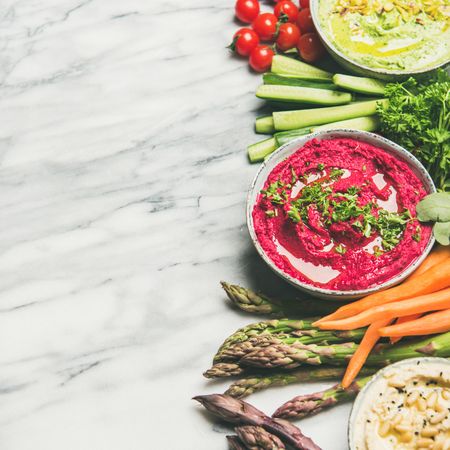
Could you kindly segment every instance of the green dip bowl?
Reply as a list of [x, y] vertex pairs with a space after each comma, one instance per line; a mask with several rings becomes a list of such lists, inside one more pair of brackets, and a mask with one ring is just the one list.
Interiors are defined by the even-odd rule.
[[311, 16], [319, 37], [333, 59], [339, 63], [343, 67], [354, 74], [369, 77], [380, 79], [387, 81], [395, 81], [407, 78], [411, 76], [418, 76], [427, 74], [438, 68], [446, 66], [450, 61], [450, 57], [446, 60], [437, 62], [436, 64], [425, 67], [418, 70], [392, 70], [372, 67], [358, 63], [345, 54], [338, 50], [331, 40], [328, 37], [322, 28], [319, 16], [319, 2], [323, 0], [310, 0], [310, 6]]

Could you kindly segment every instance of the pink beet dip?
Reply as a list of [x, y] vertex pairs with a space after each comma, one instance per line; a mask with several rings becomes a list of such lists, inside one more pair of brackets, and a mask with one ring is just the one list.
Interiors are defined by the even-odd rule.
[[320, 140], [313, 139], [273, 169], [258, 196], [252, 213], [253, 223], [257, 238], [266, 254], [280, 270], [302, 282], [326, 289], [345, 291], [366, 289], [388, 281], [411, 265], [423, 252], [430, 238], [432, 227], [417, 222], [415, 206], [427, 193], [422, 183], [409, 166], [382, 149], [363, 142], [347, 138]]

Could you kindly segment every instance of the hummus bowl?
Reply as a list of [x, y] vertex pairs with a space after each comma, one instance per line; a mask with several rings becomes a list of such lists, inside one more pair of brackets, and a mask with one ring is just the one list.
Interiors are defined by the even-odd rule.
[[349, 450], [395, 449], [440, 448], [447, 448], [450, 443], [450, 416], [447, 412], [450, 408], [450, 362], [447, 358], [429, 357], [419, 357], [400, 361], [382, 369], [374, 375], [357, 396], [350, 415], [348, 431]]
[[427, 73], [448, 64], [450, 60], [450, 6], [445, 4], [440, 0], [416, 0], [409, 2], [382, 0], [311, 0], [310, 5], [312, 19], [320, 37], [331, 56], [346, 69], [357, 74], [387, 80], [394, 80]]
[[279, 148], [262, 164], [253, 181], [247, 199], [247, 225], [253, 243], [258, 253], [274, 272], [299, 289], [321, 298], [343, 300], [355, 299], [400, 283], [419, 266], [434, 244], [430, 226], [418, 222], [415, 217], [415, 205], [423, 196], [436, 191], [428, 172], [415, 157], [398, 145], [378, 135], [354, 130], [327, 130], [303, 136]]

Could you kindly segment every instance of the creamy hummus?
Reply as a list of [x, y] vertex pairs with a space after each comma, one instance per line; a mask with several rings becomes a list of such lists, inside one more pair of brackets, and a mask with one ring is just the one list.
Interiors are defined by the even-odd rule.
[[421, 182], [409, 166], [381, 149], [355, 139], [338, 139], [320, 140], [313, 139], [273, 169], [258, 197], [252, 213], [255, 232], [260, 243], [267, 256], [284, 272], [305, 283], [333, 290], [351, 290], [364, 289], [386, 281], [403, 271], [421, 255], [430, 238], [431, 226], [419, 223], [416, 219], [416, 203], [427, 194]]
[[450, 448], [450, 364], [441, 358], [436, 358], [433, 363], [429, 359], [421, 363], [419, 359], [389, 368], [370, 385], [363, 393], [363, 401], [358, 407], [356, 420], [353, 426], [354, 450], [394, 450], [431, 449], [442, 450]]
[[374, 68], [392, 70], [419, 70], [448, 60], [450, 56], [450, 3], [446, 0], [319, 0], [319, 18], [321, 27], [328, 38], [338, 50], [357, 63]]

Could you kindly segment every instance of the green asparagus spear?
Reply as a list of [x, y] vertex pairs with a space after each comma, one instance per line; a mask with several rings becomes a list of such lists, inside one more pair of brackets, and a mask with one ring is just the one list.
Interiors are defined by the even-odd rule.
[[240, 367], [237, 363], [216, 363], [209, 369], [203, 373], [204, 377], [209, 378], [218, 378], [234, 376], [241, 375], [245, 372], [245, 368]]
[[250, 338], [264, 334], [275, 335], [279, 335], [283, 333], [301, 332], [305, 332], [313, 329], [312, 323], [317, 319], [313, 318], [303, 320], [275, 319], [254, 323], [239, 329], [225, 340], [217, 352], [214, 358], [214, 362], [219, 362], [221, 353], [233, 345], [246, 341]]
[[353, 399], [362, 388], [367, 384], [371, 377], [372, 376], [356, 379], [349, 387], [345, 389], [339, 384], [325, 390], [316, 393], [298, 396], [287, 402], [278, 408], [272, 416], [286, 419], [301, 418], [315, 414], [325, 409]]
[[292, 344], [296, 343], [309, 345], [316, 344], [323, 346], [335, 343], [354, 342], [360, 342], [367, 330], [364, 328], [344, 332], [336, 331], [322, 331], [317, 329], [300, 331], [283, 332], [272, 334], [270, 332], [264, 332], [259, 335], [253, 337], [249, 337], [248, 339], [221, 349], [214, 358], [214, 362], [225, 362], [238, 361], [244, 357], [261, 348], [277, 344]]
[[259, 426], [249, 425], [237, 427], [236, 426], [235, 431], [240, 439], [245, 445], [248, 449], [267, 450], [285, 450], [286, 448], [280, 439], [276, 436], [270, 433], [263, 428]]
[[304, 365], [319, 365], [323, 364], [342, 365], [352, 356], [358, 346], [355, 342], [350, 342], [325, 346], [311, 345], [307, 345], [295, 342], [294, 344], [277, 343], [264, 347], [257, 348], [256, 350], [240, 359], [239, 364], [243, 367], [255, 367], [268, 369], [277, 368], [292, 369]]
[[325, 315], [335, 311], [338, 307], [342, 306], [342, 302], [325, 301], [311, 298], [301, 299], [278, 300], [237, 285], [233, 285], [222, 281], [221, 284], [227, 295], [233, 304], [242, 310], [250, 313], [261, 314], [275, 314], [279, 316], [287, 316], [306, 317], [316, 315]]
[[[241, 398], [246, 397], [256, 392], [273, 387], [305, 382], [319, 381], [340, 379], [345, 372], [345, 367], [326, 367], [321, 366], [313, 368], [303, 368], [287, 372], [282, 372], [262, 374], [254, 374], [236, 381], [228, 388], [225, 394], [237, 398]], [[363, 368], [359, 375], [372, 375], [377, 369], [374, 368]]]
[[[296, 343], [290, 345], [286, 344], [276, 344], [261, 348], [242, 358], [239, 363], [242, 367], [249, 366], [263, 368], [283, 367], [285, 369], [295, 368], [304, 364], [311, 364], [318, 365], [326, 363], [334, 365], [345, 365], [357, 348], [357, 344], [351, 342], [343, 344], [336, 344], [327, 346], [307, 345]], [[424, 355], [429, 356], [450, 357], [450, 331], [420, 340], [409, 341], [400, 345], [379, 344], [367, 359], [366, 365], [379, 367], [387, 365], [397, 361]]]

